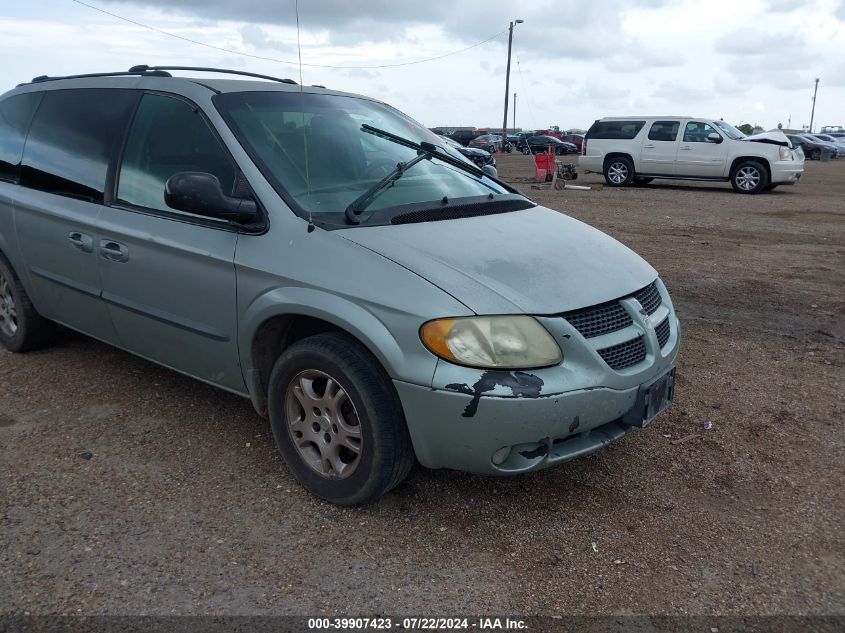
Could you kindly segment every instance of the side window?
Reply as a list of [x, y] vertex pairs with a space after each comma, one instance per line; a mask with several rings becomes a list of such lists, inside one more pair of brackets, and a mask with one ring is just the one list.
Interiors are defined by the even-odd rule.
[[686, 124], [683, 138], [683, 142], [714, 142], [707, 139], [709, 134], [716, 132], [714, 128], [707, 124], [702, 122], [695, 122], [691, 121]]
[[678, 132], [680, 125], [680, 121], [655, 121], [652, 125], [648, 135], [648, 140], [661, 141], [675, 141], [677, 138]]
[[46, 91], [32, 123], [25, 145], [20, 178], [21, 185], [60, 195], [101, 203], [103, 199], [109, 163], [123, 134], [131, 107], [137, 97], [135, 91], [119, 89], [73, 89]]
[[14, 182], [18, 181], [20, 164], [23, 152], [25, 139], [34, 113], [43, 93], [39, 92], [33, 92], [13, 96], [0, 102], [0, 180]]
[[231, 195], [236, 191], [237, 169], [204, 119], [191, 105], [179, 99], [160, 95], [146, 94], [142, 99], [134, 119], [127, 142], [119, 175], [117, 196], [120, 201], [133, 205], [163, 211], [171, 210], [164, 201], [165, 184], [175, 173], [187, 171], [211, 173], [218, 178], [225, 194]]

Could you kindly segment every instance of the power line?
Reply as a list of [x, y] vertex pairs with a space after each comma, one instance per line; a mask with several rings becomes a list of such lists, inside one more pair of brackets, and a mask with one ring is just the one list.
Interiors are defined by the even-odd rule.
[[242, 52], [222, 47], [196, 40], [154, 27], [125, 17], [79, 0], [70, 0], [75, 3], [114, 18], [157, 33], [197, 45], [227, 53], [260, 60], [298, 66], [298, 65], [318, 68], [341, 69], [376, 69], [406, 66], [434, 61], [459, 54], [478, 47], [491, 41], [505, 33], [507, 29], [502, 30], [486, 39], [464, 48], [437, 56], [413, 61], [373, 65], [349, 66], [341, 66], [322, 64], [316, 64], [285, 60]]

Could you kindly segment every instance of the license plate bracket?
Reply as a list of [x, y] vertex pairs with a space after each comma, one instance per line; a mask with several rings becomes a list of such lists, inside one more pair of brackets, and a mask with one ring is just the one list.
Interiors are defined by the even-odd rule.
[[643, 428], [651, 423], [655, 417], [668, 408], [671, 404], [674, 396], [675, 376], [676, 369], [673, 367], [647, 383], [640, 386], [634, 406], [623, 416], [623, 422], [628, 425]]

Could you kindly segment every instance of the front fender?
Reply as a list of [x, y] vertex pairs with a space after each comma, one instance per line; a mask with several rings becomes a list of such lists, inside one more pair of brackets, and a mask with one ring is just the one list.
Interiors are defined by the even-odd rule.
[[242, 316], [239, 337], [240, 356], [245, 376], [250, 377], [254, 368], [254, 361], [252, 357], [252, 342], [259, 328], [269, 319], [279, 316], [298, 315], [317, 318], [330, 323], [352, 335], [373, 353], [391, 377], [419, 384], [421, 379], [430, 383], [436, 364], [436, 358], [425, 350], [418, 338], [417, 332], [419, 317], [390, 311], [390, 318], [394, 320], [394, 330], [407, 335], [412, 329], [415, 340], [415, 350], [418, 346], [421, 353], [410, 358], [385, 324], [377, 315], [358, 304], [335, 294], [316, 289], [300, 287], [286, 287], [269, 290], [255, 299], [248, 307]]

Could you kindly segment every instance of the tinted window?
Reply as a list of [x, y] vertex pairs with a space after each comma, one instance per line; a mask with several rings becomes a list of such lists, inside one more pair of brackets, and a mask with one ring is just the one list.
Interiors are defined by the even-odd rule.
[[683, 142], [715, 142], [708, 139], [708, 135], [717, 131], [711, 126], [702, 122], [688, 122], [685, 127]]
[[25, 138], [34, 112], [41, 98], [42, 93], [26, 93], [10, 97], [0, 102], [0, 180], [17, 181], [20, 161], [22, 156]]
[[648, 136], [648, 140], [663, 141], [675, 141], [677, 138], [678, 132], [680, 125], [679, 121], [657, 121], [652, 124]]
[[189, 104], [178, 99], [157, 95], [148, 95], [143, 97], [133, 122], [124, 153], [118, 184], [118, 199], [129, 204], [160, 210], [170, 210], [164, 200], [165, 184], [170, 177], [179, 172], [187, 171], [211, 173], [218, 178], [225, 194], [233, 195], [236, 184], [237, 169], [202, 116]]
[[135, 102], [136, 94], [131, 90], [107, 89], [48, 90], [44, 95], [34, 119], [26, 143], [21, 172], [21, 185], [53, 193], [102, 203], [109, 161], [123, 136], [131, 104]]
[[598, 121], [591, 127], [586, 136], [591, 139], [618, 139], [629, 140], [634, 138], [645, 125], [645, 121], [641, 121], [619, 120], [620, 121]]

